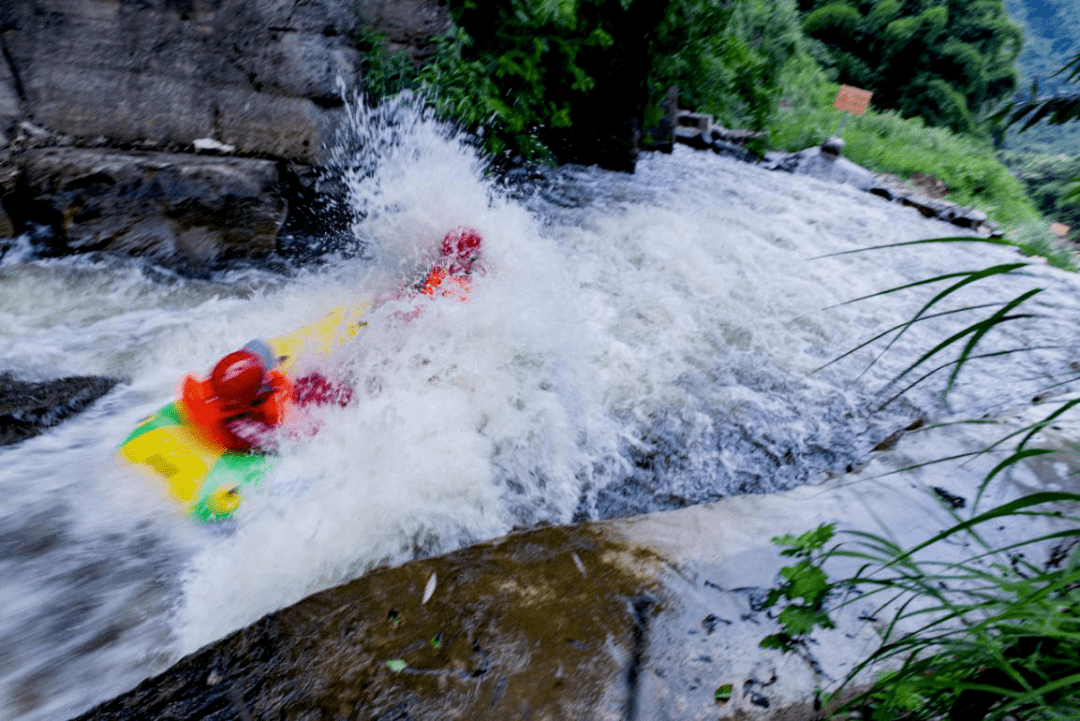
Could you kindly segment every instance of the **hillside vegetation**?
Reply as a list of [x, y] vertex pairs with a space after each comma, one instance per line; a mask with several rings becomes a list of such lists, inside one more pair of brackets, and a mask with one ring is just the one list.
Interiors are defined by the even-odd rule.
[[[646, 141], [652, 138], [671, 88], [677, 89], [679, 107], [710, 114], [725, 125], [767, 131], [772, 148], [790, 150], [817, 144], [839, 129], [841, 114], [830, 107], [839, 82], [873, 91], [872, 111], [843, 128], [850, 158], [874, 170], [907, 176], [916, 171], [934, 175], [946, 182], [952, 199], [982, 208], [1010, 229], [1076, 217], [1075, 202], [1069, 199], [1071, 160], [1046, 161], [1034, 140], [1026, 146], [993, 115], [1006, 101], [1022, 99], [1026, 81], [1039, 75], [1043, 88], [1060, 91], [1068, 86], [1062, 75], [1050, 83], [1042, 76], [1064, 65], [1080, 42], [1080, 0], [965, 0], [490, 0], [449, 0], [456, 32], [436, 40], [432, 54], [419, 66], [379, 51], [379, 38], [357, 38], [369, 52], [365, 78], [373, 96], [410, 87], [422, 90], [439, 115], [474, 133], [496, 167], [538, 160], [593, 162], [581, 149], [639, 133]], [[1063, 133], [1060, 125], [1047, 130], [1037, 126], [1032, 135]], [[1002, 146], [1017, 146], [1002, 155]]]

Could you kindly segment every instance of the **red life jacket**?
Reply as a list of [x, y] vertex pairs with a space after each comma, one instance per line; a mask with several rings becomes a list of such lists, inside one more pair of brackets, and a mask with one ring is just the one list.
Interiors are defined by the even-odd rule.
[[235, 429], [238, 422], [263, 428], [267, 434], [283, 420], [291, 403], [292, 389], [289, 380], [279, 371], [271, 370], [267, 372], [267, 381], [272, 389], [260, 402], [248, 407], [231, 407], [215, 396], [208, 380], [201, 380], [193, 375], [186, 376], [182, 381], [178, 406], [182, 415], [212, 443], [231, 451], [243, 452], [257, 450], [257, 446], [248, 438], [236, 434]]

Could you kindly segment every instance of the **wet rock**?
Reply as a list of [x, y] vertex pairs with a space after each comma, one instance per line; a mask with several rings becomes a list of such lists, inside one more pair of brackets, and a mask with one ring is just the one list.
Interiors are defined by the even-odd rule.
[[932, 175], [919, 172], [914, 172], [910, 179], [913, 186], [926, 195], [933, 198], [943, 198], [948, 195], [949, 190], [944, 181]]
[[[225, 712], [239, 718], [304, 718], [305, 709], [317, 709], [336, 718], [407, 718], [411, 719], [482, 718], [625, 719], [634, 707], [636, 686], [631, 680], [640, 670], [648, 623], [658, 609], [650, 594], [652, 583], [633, 571], [627, 549], [592, 532], [563, 528], [550, 528], [467, 549], [441, 558], [373, 572], [364, 578], [311, 596], [185, 658], [164, 674], [80, 717], [83, 721], [156, 718], [203, 719]], [[425, 585], [437, 565], [439, 584], [429, 600], [423, 602]], [[590, 573], [585, 583], [573, 554]]]
[[688, 111], [684, 110], [679, 110], [677, 117], [677, 123], [678, 127], [694, 129], [708, 134], [712, 126], [712, 117], [707, 114]]
[[916, 209], [923, 216], [929, 218], [935, 218], [940, 217], [944, 219], [945, 214], [951, 211], [954, 204], [947, 201], [930, 198], [911, 195], [901, 195], [897, 199], [902, 205]]
[[424, 57], [432, 50], [431, 40], [449, 30], [452, 26], [446, 2], [426, 0], [363, 0], [356, 4], [356, 11], [363, 23], [379, 29], [385, 35], [388, 52], [407, 51], [415, 60]]
[[[15, 236], [16, 232], [15, 224], [6, 210], [3, 199], [9, 195], [5, 190], [5, 185], [3, 181], [4, 169], [2, 158], [0, 158], [0, 239], [11, 238]], [[0, 258], [3, 258], [3, 250], [4, 244], [0, 241]]]
[[676, 118], [677, 124], [674, 130], [674, 141], [699, 150], [711, 150], [716, 153], [745, 162], [757, 163], [759, 159], [757, 155], [744, 147], [748, 142], [764, 136], [763, 134], [746, 130], [733, 130], [714, 124], [710, 115], [682, 110], [678, 110]]
[[23, 110], [15, 77], [4, 55], [0, 52], [0, 147], [6, 145], [15, 126], [24, 116]]
[[847, 159], [825, 151], [820, 147], [812, 147], [791, 155], [773, 158], [767, 166], [770, 169], [782, 170], [800, 175], [805, 175], [826, 181], [846, 184], [868, 191], [874, 187], [875, 177], [873, 173]]
[[267, 160], [86, 148], [34, 148], [22, 155], [22, 187], [32, 201], [26, 204], [27, 216], [21, 220], [51, 226], [54, 232], [52, 254], [103, 250], [144, 256], [194, 270], [229, 258], [259, 258], [275, 250], [278, 233], [286, 213], [286, 202], [281, 196], [277, 164]]
[[821, 154], [824, 156], [830, 156], [834, 158], [841, 157], [846, 143], [841, 137], [835, 136], [830, 136], [821, 146]]
[[745, 162], [752, 163], [757, 162], [758, 158], [754, 153], [739, 145], [720, 139], [714, 139], [710, 144], [710, 148], [713, 152]]
[[0, 445], [14, 444], [37, 435], [83, 409], [109, 391], [118, 381], [112, 378], [96, 377], [68, 377], [50, 381], [38, 382], [19, 381], [9, 374], [0, 374]]
[[978, 228], [986, 222], [988, 218], [986, 213], [978, 209], [957, 205], [952, 208], [945, 218], [955, 225], [968, 228]]
[[744, 145], [757, 138], [762, 137], [762, 134], [745, 130], [732, 130], [713, 124], [712, 117], [706, 114], [679, 110], [676, 117], [677, 123], [673, 133], [674, 141], [698, 150], [711, 150], [716, 153], [745, 162], [757, 163], [759, 159], [756, 154], [746, 149]]
[[798, 165], [799, 161], [798, 154], [778, 151], [767, 151], [764, 156], [764, 160], [763, 167], [768, 170], [776, 170], [784, 172], [793, 172]]
[[966, 498], [953, 494], [945, 489], [935, 485], [931, 490], [951, 508], [955, 510], [964, 508], [966, 505]]
[[710, 130], [710, 135], [714, 141], [720, 140], [743, 147], [755, 140], [768, 140], [768, 133], [743, 129], [731, 129], [718, 125], [713, 124]]
[[869, 192], [891, 201], [897, 202], [915, 209], [925, 217], [938, 219], [960, 227], [972, 229], [983, 235], [1001, 236], [1000, 227], [988, 220], [986, 213], [978, 209], [960, 205], [944, 198], [948, 191], [943, 181], [931, 175], [914, 173], [909, 182], [888, 174], [878, 174]]
[[695, 149], [701, 150], [710, 149], [712, 145], [707, 131], [697, 127], [679, 126], [674, 129], [674, 138], [676, 142], [683, 144]]

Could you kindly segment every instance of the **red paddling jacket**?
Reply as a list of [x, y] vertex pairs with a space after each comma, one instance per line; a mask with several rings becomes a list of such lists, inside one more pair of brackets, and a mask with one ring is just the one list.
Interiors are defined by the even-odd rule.
[[292, 388], [288, 379], [279, 371], [272, 369], [267, 371], [265, 383], [269, 386], [268, 392], [261, 394], [258, 401], [247, 407], [228, 403], [215, 396], [209, 380], [201, 380], [193, 375], [186, 376], [182, 381], [178, 406], [182, 415], [194, 426], [201, 430], [213, 443], [231, 451], [244, 452], [261, 449], [269, 441], [274, 428], [279, 424], [287, 413], [292, 399]]

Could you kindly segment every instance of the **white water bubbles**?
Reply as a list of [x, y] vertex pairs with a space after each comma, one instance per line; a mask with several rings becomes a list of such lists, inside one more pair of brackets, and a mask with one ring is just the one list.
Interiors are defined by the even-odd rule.
[[645, 155], [633, 177], [568, 169], [553, 173], [528, 204], [552, 223], [548, 233], [560, 240], [579, 288], [580, 303], [588, 309], [589, 336], [604, 339], [585, 370], [603, 390], [606, 413], [623, 421], [621, 458], [598, 484], [582, 515], [618, 515], [674, 508], [737, 493], [766, 493], [820, 480], [858, 466], [881, 438], [916, 419], [985, 411], [1024, 401], [1025, 385], [1012, 382], [1068, 361], [1068, 343], [1052, 340], [1078, 313], [1074, 277], [1034, 263], [1021, 274], [974, 285], [937, 310], [998, 302], [1035, 282], [1047, 284], [1046, 299], [1072, 311], [1055, 311], [1057, 323], [1007, 324], [987, 338], [983, 348], [1061, 346], [1016, 357], [1024, 369], [1006, 378], [990, 357], [971, 364], [943, 410], [939, 405], [945, 373], [916, 386], [909, 396], [880, 408], [894, 391], [889, 382], [921, 354], [964, 326], [961, 314], [915, 325], [877, 362], [882, 342], [829, 366], [829, 362], [868, 338], [907, 321], [940, 286], [848, 302], [940, 274], [1026, 261], [1015, 249], [975, 243], [934, 244], [852, 253], [873, 246], [966, 234], [964, 230], [920, 217], [917, 212], [854, 189], [775, 172], [677, 146], [675, 156]]
[[[875, 352], [869, 349], [815, 374], [812, 370], [868, 337], [910, 317], [912, 305], [886, 299], [837, 305], [930, 274], [1018, 258], [1009, 248], [930, 246], [820, 258], [869, 245], [956, 234], [950, 227], [852, 189], [778, 173], [678, 147], [674, 155], [645, 154], [634, 175], [567, 167], [510, 200], [491, 185], [469, 144], [404, 99], [387, 108], [352, 105], [338, 160], [353, 222], [350, 253], [284, 278], [250, 273], [197, 281], [67, 259], [5, 265], [0, 272], [1, 368], [40, 369], [42, 377], [71, 372], [116, 373], [125, 382], [90, 410], [34, 441], [0, 452], [0, 486], [20, 499], [11, 509], [16, 536], [47, 541], [0, 590], [12, 603], [0, 631], [27, 649], [17, 658], [36, 673], [0, 678], [3, 691], [26, 689], [41, 694], [9, 715], [21, 720], [73, 714], [115, 690], [79, 684], [87, 675], [132, 680], [277, 608], [380, 564], [391, 564], [503, 535], [514, 527], [672, 508], [735, 493], [762, 493], [824, 478], [865, 461], [870, 447], [918, 413], [939, 413], [931, 384], [892, 416], [875, 413], [876, 392], [920, 350], [942, 339], [941, 330], [920, 323], [866, 375], [858, 376]], [[139, 419], [172, 398], [184, 373], [206, 374], [218, 358], [256, 337], [272, 337], [374, 296], [388, 301], [367, 315], [368, 326], [331, 356], [324, 369], [350, 385], [357, 402], [312, 410], [317, 435], [284, 437], [276, 466], [260, 490], [244, 500], [234, 522], [213, 530], [191, 524], [158, 495], [155, 484], [114, 463], [114, 448]], [[447, 229], [473, 226], [484, 239], [484, 271], [474, 277], [469, 301], [393, 294], [423, 278]], [[1074, 322], [1079, 294], [1073, 278], [1036, 264], [1026, 271], [1059, 318]], [[985, 408], [1018, 395], [988, 371], [957, 391], [954, 410]], [[20, 612], [36, 600], [63, 596], [89, 611], [79, 626], [63, 610], [43, 603], [39, 635], [25, 634]], [[1018, 345], [1070, 344], [1068, 323], [1042, 324], [1050, 335], [1015, 335]], [[1032, 360], [1024, 375], [1037, 375], [1053, 357]], [[146, 624], [128, 626], [128, 599]], [[171, 603], [164, 630], [154, 612]], [[90, 581], [52, 567], [98, 574]]]
[[[179, 649], [187, 651], [312, 592], [363, 573], [374, 566], [442, 552], [504, 534], [516, 526], [569, 522], [582, 494], [582, 471], [612, 432], [595, 389], [581, 371], [595, 341], [588, 338], [564, 255], [525, 209], [504, 199], [483, 176], [483, 167], [465, 143], [403, 99], [383, 108], [350, 107], [352, 125], [342, 131], [345, 144], [334, 152], [355, 213], [354, 235], [366, 248], [365, 255], [298, 278], [264, 300], [279, 323], [283, 332], [330, 309], [376, 297], [381, 303], [366, 316], [366, 327], [316, 367], [350, 384], [355, 402], [311, 410], [315, 436], [283, 440], [279, 461], [261, 489], [240, 506], [235, 533], [210, 545], [189, 563], [175, 623]], [[451, 297], [417, 295], [415, 288], [435, 259], [444, 233], [457, 227], [473, 227], [483, 239], [483, 254], [466, 302]], [[615, 443], [607, 440], [606, 453], [615, 453]]]

